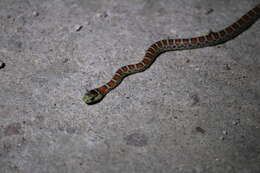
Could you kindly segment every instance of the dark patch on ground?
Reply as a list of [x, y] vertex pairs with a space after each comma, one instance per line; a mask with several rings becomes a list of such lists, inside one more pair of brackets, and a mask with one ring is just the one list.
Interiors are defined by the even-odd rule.
[[126, 144], [129, 145], [135, 146], [137, 147], [141, 147], [147, 145], [148, 141], [148, 137], [144, 134], [140, 133], [133, 133], [129, 135], [124, 138], [125, 141], [126, 139]]
[[205, 14], [208, 15], [214, 12], [214, 9], [210, 8]]
[[9, 124], [5, 129], [4, 132], [5, 136], [10, 136], [15, 135], [22, 134], [22, 127], [20, 123], [11, 123], [13, 124]]

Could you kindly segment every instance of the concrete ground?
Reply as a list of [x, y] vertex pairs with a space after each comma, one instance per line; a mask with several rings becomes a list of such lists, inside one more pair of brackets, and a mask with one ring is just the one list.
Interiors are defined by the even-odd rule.
[[110, 93], [98, 104], [90, 106], [83, 103], [81, 99], [87, 89], [98, 87], [108, 81], [119, 67], [140, 61], [146, 48], [159, 39], [197, 36], [222, 29], [233, 22], [257, 4], [259, 0], [238, 1], [234, 0], [147, 0], [141, 1], [110, 0], [0, 0], [0, 62], [6, 66], [0, 69], [0, 173], [183, 173], [260, 173], [260, 21], [256, 22], [252, 27], [235, 39], [225, 44], [214, 47], [184, 51], [168, 52], [160, 56], [149, 70], [129, 77], [117, 88]]

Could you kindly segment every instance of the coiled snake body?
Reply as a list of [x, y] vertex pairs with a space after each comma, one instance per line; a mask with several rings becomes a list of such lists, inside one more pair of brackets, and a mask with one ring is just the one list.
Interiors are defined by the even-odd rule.
[[260, 16], [260, 4], [259, 4], [243, 16], [233, 24], [220, 31], [216, 32], [211, 32], [207, 35], [192, 38], [174, 39], [169, 39], [157, 41], [148, 48], [141, 62], [134, 64], [124, 66], [118, 69], [113, 77], [109, 82], [102, 86], [98, 88], [89, 91], [84, 95], [83, 100], [86, 104], [94, 104], [102, 100], [106, 94], [119, 85], [126, 76], [145, 71], [148, 67], [149, 68], [156, 59], [160, 54], [168, 51], [185, 50], [213, 46], [220, 44], [232, 39], [237, 36], [248, 28], [257, 21]]

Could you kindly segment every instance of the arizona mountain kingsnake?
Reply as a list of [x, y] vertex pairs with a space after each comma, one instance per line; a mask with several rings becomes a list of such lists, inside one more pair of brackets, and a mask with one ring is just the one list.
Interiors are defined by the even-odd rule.
[[120, 68], [116, 71], [114, 76], [109, 82], [102, 86], [98, 88], [89, 91], [84, 95], [83, 100], [86, 104], [94, 104], [100, 101], [104, 98], [106, 94], [119, 85], [126, 76], [145, 71], [148, 67], [149, 68], [156, 59], [160, 54], [168, 51], [185, 50], [213, 46], [220, 44], [232, 39], [237, 36], [248, 28], [259, 19], [260, 15], [260, 3], [257, 6], [248, 12], [233, 24], [220, 31], [216, 32], [212, 32], [207, 35], [192, 38], [174, 39], [167, 39], [158, 41], [151, 45], [147, 50], [142, 61], [136, 64], [127, 65]]

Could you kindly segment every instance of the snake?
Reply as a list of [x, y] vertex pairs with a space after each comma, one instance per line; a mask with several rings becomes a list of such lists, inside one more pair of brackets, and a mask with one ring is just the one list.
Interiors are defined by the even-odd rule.
[[111, 80], [98, 88], [87, 91], [84, 95], [82, 99], [86, 104], [90, 105], [95, 104], [99, 102], [112, 90], [118, 86], [122, 82], [124, 78], [130, 75], [137, 73], [142, 72], [149, 68], [157, 58], [160, 55], [165, 52], [171, 51], [186, 50], [206, 47], [219, 45], [231, 40], [246, 30], [259, 19], [260, 15], [260, 3], [237, 20], [236, 22], [221, 30], [217, 32], [209, 32], [208, 34], [196, 37], [187, 38], [167, 39], [161, 40], [156, 42], [149, 47], [145, 52], [143, 59], [139, 63], [123, 66], [117, 70]]

